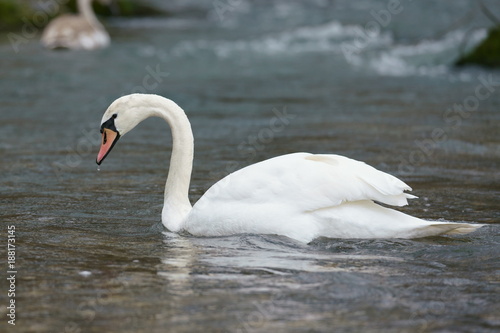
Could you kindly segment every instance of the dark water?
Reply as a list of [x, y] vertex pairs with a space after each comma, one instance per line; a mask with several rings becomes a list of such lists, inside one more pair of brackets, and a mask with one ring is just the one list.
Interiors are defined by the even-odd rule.
[[[14, 51], [6, 35], [1, 37], [0, 52], [1, 217], [3, 243], [7, 244], [7, 226], [16, 226], [16, 327], [7, 324], [8, 285], [2, 277], [2, 330], [27, 332], [327, 332], [495, 332], [500, 329], [499, 283], [500, 121], [500, 73], [476, 68], [457, 70], [450, 66], [463, 47], [469, 48], [483, 38], [489, 22], [480, 12], [475, 1], [402, 1], [402, 11], [392, 15], [386, 27], [368, 37], [359, 34], [374, 17], [369, 12], [387, 10], [385, 1], [312, 1], [236, 1], [224, 12], [214, 10], [214, 3], [175, 1], [163, 5], [176, 15], [167, 19], [116, 19], [106, 22], [113, 41], [110, 48], [94, 52], [50, 52], [40, 49], [37, 38], [29, 38]], [[165, 123], [148, 120], [121, 140], [98, 172], [94, 161], [99, 142], [99, 122], [106, 107], [118, 96], [134, 92], [156, 93], [173, 99], [185, 109], [192, 122], [196, 143], [191, 195], [194, 202], [210, 185], [232, 170], [272, 156], [297, 151], [344, 154], [403, 178], [420, 198], [401, 210], [423, 218], [483, 223], [487, 225], [471, 235], [410, 240], [355, 240], [319, 239], [306, 246], [280, 236], [241, 235], [221, 238], [199, 238], [168, 233], [159, 225], [171, 138]], [[272, 118], [282, 119], [283, 127], [272, 130]], [[348, 57], [342, 50], [352, 45], [358, 49]], [[500, 13], [498, 3], [490, 1], [493, 11]]]

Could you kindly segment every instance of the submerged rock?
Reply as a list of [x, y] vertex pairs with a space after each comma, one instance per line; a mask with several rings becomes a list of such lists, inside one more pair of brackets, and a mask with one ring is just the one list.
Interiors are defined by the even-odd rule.
[[457, 66], [473, 65], [477, 65], [487, 67], [500, 67], [500, 25], [489, 30], [488, 37], [477, 46], [477, 47], [467, 54], [461, 57], [455, 64]]

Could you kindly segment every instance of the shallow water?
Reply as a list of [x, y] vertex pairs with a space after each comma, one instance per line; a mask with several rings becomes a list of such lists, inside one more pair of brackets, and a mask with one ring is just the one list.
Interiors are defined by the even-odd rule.
[[[289, 1], [241, 2], [221, 18], [210, 4], [174, 1], [165, 6], [177, 15], [166, 19], [116, 19], [106, 22], [114, 43], [110, 48], [95, 52], [49, 52], [41, 49], [36, 39], [30, 39], [15, 52], [5, 36], [1, 39], [0, 173], [2, 229], [15, 224], [17, 245], [16, 330], [20, 332], [259, 332], [361, 332], [495, 332], [500, 328], [498, 261], [500, 180], [499, 84], [491, 84], [488, 97], [474, 99], [478, 90], [486, 95], [484, 81], [500, 82], [500, 73], [475, 68], [456, 70], [450, 66], [467, 35], [472, 46], [483, 35], [488, 22], [478, 14], [461, 26], [453, 24], [475, 6], [475, 1], [404, 3], [405, 9], [349, 59], [344, 56], [341, 45], [356, 45], [357, 31], [372, 19], [370, 9], [383, 10], [386, 2], [317, 1], [311, 4]], [[216, 238], [200, 238], [169, 233], [159, 225], [171, 138], [165, 123], [149, 119], [121, 140], [97, 172], [95, 160], [99, 142], [99, 122], [106, 107], [120, 95], [142, 91], [170, 97], [184, 108], [191, 120], [196, 141], [191, 193], [193, 202], [227, 172], [275, 155], [298, 151], [340, 154], [362, 160], [407, 182], [419, 198], [400, 210], [427, 219], [487, 224], [471, 235], [410, 240], [358, 240], [318, 239], [307, 246], [277, 235], [244, 235]], [[6, 320], [7, 294], [1, 293], [2, 326], [11, 329]], [[269, 132], [271, 119], [285, 116], [282, 129]]]

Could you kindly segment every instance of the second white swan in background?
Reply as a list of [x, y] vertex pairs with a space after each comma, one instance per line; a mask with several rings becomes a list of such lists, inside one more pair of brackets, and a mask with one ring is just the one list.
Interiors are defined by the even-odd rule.
[[[110, 41], [109, 35], [101, 24], [97, 19], [93, 11], [91, 4], [93, 0], [77, 0], [79, 15], [66, 14], [58, 17], [51, 21], [44, 30], [42, 36], [41, 41], [43, 46], [50, 49], [62, 48], [73, 49], [80, 49], [91, 50], [105, 47], [109, 45]], [[106, 2], [109, 0], [100, 0]]]
[[170, 167], [166, 183], [162, 221], [165, 227], [174, 232], [185, 231], [197, 236], [218, 236], [245, 233], [283, 235], [307, 243], [318, 237], [341, 238], [416, 238], [436, 235], [469, 233], [482, 225], [475, 224], [425, 221], [379, 205], [374, 202], [380, 202], [388, 205], [403, 206], [412, 195], [405, 193], [410, 187], [398, 179], [361, 162], [337, 155], [300, 153], [283, 155], [248, 166], [227, 176], [212, 186], [192, 208], [188, 195], [193, 160], [194, 142], [190, 122], [182, 109], [174, 102], [161, 96], [144, 94], [133, 94], [119, 98], [110, 105], [101, 120], [102, 144], [96, 160], [99, 165], [108, 154], [119, 138], [145, 119], [153, 116], [163, 118], [171, 127], [173, 142]]

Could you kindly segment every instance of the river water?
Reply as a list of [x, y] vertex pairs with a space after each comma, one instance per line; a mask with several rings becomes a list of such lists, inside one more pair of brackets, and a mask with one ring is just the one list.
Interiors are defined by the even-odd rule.
[[[109, 19], [105, 22], [113, 40], [110, 48], [94, 52], [51, 52], [41, 49], [36, 36], [24, 35], [22, 44], [11, 45], [5, 33], [0, 39], [0, 150], [2, 243], [7, 244], [7, 226], [16, 226], [15, 297], [7, 297], [7, 279], [1, 278], [1, 326], [11, 332], [413, 332], [497, 332], [500, 328], [499, 286], [500, 116], [500, 72], [477, 68], [453, 69], [452, 64], [458, 55], [483, 39], [490, 22], [480, 12], [475, 1], [403, 1], [393, 9], [387, 1], [221, 1], [203, 3], [182, 1], [155, 2], [174, 15], [166, 18]], [[105, 108], [117, 97], [134, 92], [156, 93], [171, 98], [184, 108], [191, 120], [195, 138], [195, 161], [190, 195], [194, 203], [208, 187], [230, 171], [276, 155], [299, 151], [339, 154], [364, 161], [407, 182], [419, 198], [400, 210], [427, 219], [487, 224], [472, 235], [411, 240], [391, 239], [368, 240], [318, 239], [307, 245], [274, 235], [241, 235], [217, 238], [199, 238], [169, 233], [161, 227], [160, 216], [172, 138], [165, 123], [149, 119], [120, 141], [98, 171], [94, 161], [100, 140], [99, 123]], [[12, 298], [16, 303], [16, 328], [7, 324], [7, 306]], [[6, 251], [2, 247], [2, 269], [7, 276]], [[497, 2], [485, 1], [495, 13], [500, 13]], [[279, 118], [283, 126], [271, 126]]]

